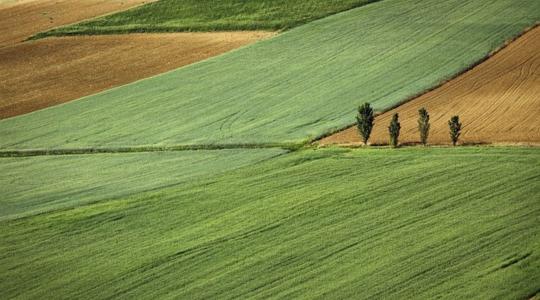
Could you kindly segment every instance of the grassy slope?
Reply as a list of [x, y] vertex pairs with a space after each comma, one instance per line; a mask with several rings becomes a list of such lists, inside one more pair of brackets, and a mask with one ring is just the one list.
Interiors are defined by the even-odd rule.
[[71, 207], [91, 202], [167, 187], [181, 182], [192, 181], [197, 178], [215, 174], [250, 164], [282, 154], [284, 151], [277, 149], [253, 149], [244, 151], [232, 150], [210, 151], [194, 151], [112, 154], [53, 156], [10, 158], [0, 158], [2, 196], [0, 200], [0, 219], [13, 218], [61, 208]]
[[522, 299], [540, 289], [540, 203], [537, 198], [540, 193], [540, 151], [536, 149], [475, 148], [437, 149], [408, 148], [396, 150], [343, 150], [334, 149], [301, 151], [251, 167], [243, 168], [196, 183], [186, 183], [172, 189], [16, 220], [0, 222], [0, 290], [4, 298], [19, 297], [91, 298], [180, 298], [191, 299], [270, 298], [302, 298], [469, 299]]
[[477, 61], [539, 19], [540, 0], [520, 0], [518, 5], [512, 0], [439, 1], [387, 0], [306, 24], [276, 37], [213, 59], [64, 105], [0, 122], [0, 148], [20, 148], [97, 147], [157, 144], [298, 142], [353, 123], [355, 106], [370, 100], [378, 110], [387, 108], [433, 86]]
[[115, 14], [73, 25], [63, 27], [39, 34], [37, 37], [82, 34], [100, 34], [138, 32], [204, 31], [255, 30], [277, 30], [291, 28], [329, 15], [373, 2], [378, 0], [344, 0], [336, 1], [314, 0], [224, 0], [220, 1], [206, 0], [162, 0]]
[[207, 31], [254, 30], [278, 30], [291, 28], [328, 15], [360, 6], [377, 0], [343, 0], [337, 1], [315, 0], [208, 0], [162, 0], [140, 7], [115, 14], [81, 23], [64, 27], [40, 34], [36, 37], [56, 35], [57, 36], [79, 34], [100, 34], [138, 32]]

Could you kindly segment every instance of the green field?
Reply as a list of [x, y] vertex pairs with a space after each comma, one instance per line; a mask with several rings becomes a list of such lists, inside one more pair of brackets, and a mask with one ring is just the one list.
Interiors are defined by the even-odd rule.
[[54, 210], [67, 208], [107, 199], [139, 193], [145, 191], [158, 189], [212, 175], [274, 157], [285, 152], [279, 149], [253, 149], [244, 151], [232, 150], [206, 151], [155, 152], [143, 153], [78, 155], [45, 156], [10, 158], [0, 158], [2, 197], [0, 201], [0, 219], [14, 218]]
[[353, 123], [356, 106], [368, 100], [379, 110], [391, 107], [433, 86], [467, 68], [540, 19], [540, 0], [520, 0], [517, 6], [513, 0], [439, 1], [388, 0], [375, 3], [309, 23], [286, 32], [276, 37], [209, 60], [66, 104], [0, 122], [0, 149], [102, 147], [156, 145], [248, 143], [254, 144], [304, 142]]
[[[379, 111], [386, 110], [464, 71], [540, 20], [540, 0], [347, 0], [343, 1], [255, 0], [164, 0], [82, 24], [56, 29], [51, 34], [91, 34], [116, 32], [251, 29], [287, 29], [306, 23], [269, 39], [183, 68], [51, 108], [0, 121], [0, 187], [0, 299], [296, 299], [527, 299], [540, 292], [540, 147], [488, 147], [318, 148], [303, 144], [354, 122], [356, 107], [367, 100]], [[318, 18], [370, 2], [376, 2], [321, 19]]]
[[193, 182], [183, 182], [173, 188], [14, 220], [0, 220], [0, 288], [3, 298], [60, 298], [243, 299], [247, 298], [404, 299], [525, 299], [540, 289], [540, 179], [540, 151], [536, 148], [422, 148], [357, 150], [335, 149], [300, 151]]
[[279, 30], [288, 29], [326, 16], [380, 0], [343, 0], [337, 1], [315, 0], [183, 0], [161, 0], [122, 12], [73, 25], [63, 27], [39, 34], [35, 37], [71, 35], [107, 34], [116, 33], [145, 32], [209, 31], [258, 30]]

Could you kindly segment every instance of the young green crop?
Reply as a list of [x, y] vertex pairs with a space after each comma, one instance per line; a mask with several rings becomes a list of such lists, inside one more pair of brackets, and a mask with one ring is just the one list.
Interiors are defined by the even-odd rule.
[[451, 0], [395, 0], [378, 2], [306, 24], [272, 38], [203, 62], [59, 106], [14, 118], [0, 121], [0, 149], [121, 147], [150, 145], [268, 143], [295, 143], [309, 140], [354, 123], [355, 109], [368, 100], [376, 111], [387, 109], [444, 81], [474, 64], [539, 20], [540, 0], [521, 0], [518, 6], [514, 0], [479, 0], [473, 1]]
[[50, 155], [30, 157], [0, 158], [2, 196], [0, 200], [0, 220], [21, 217], [53, 210], [70, 208], [89, 203], [166, 187], [188, 181], [193, 181], [200, 177], [218, 174], [225, 171], [251, 164], [283, 154], [286, 151], [279, 149], [251, 149], [247, 150], [208, 150], [137, 153], [70, 155]]
[[159, 0], [136, 8], [88, 21], [51, 30], [37, 35], [35, 38], [50, 36], [105, 34], [139, 32], [167, 32], [190, 31], [224, 31], [247, 30], [280, 30], [287, 29], [339, 12], [347, 10], [380, 0], [342, 0], [338, 1], [316, 0], [183, 0]]
[[105, 298], [156, 299], [170, 298], [183, 299], [319, 298], [334, 299], [526, 299], [540, 289], [540, 226], [539, 178], [540, 150], [535, 148], [420, 148], [351, 150], [333, 149], [300, 151], [222, 174], [209, 175], [203, 180], [182, 183], [172, 188], [14, 220], [0, 221], [0, 293], [3, 298], [54, 298], [101, 299]]

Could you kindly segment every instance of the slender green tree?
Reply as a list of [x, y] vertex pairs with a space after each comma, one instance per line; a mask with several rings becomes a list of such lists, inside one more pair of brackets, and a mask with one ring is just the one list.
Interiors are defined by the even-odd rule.
[[430, 118], [428, 113], [426, 109], [422, 107], [419, 111], [418, 127], [420, 135], [420, 140], [423, 145], [426, 146], [429, 134], [430, 126], [429, 120]]
[[398, 141], [401, 127], [400, 125], [398, 113], [395, 113], [392, 118], [392, 119], [388, 128], [390, 137], [390, 145], [394, 148], [398, 146]]
[[448, 122], [449, 127], [450, 131], [450, 136], [453, 146], [456, 146], [457, 143], [460, 135], [461, 135], [462, 124], [459, 120], [459, 116], [455, 116], [451, 117], [451, 118]]
[[363, 143], [366, 145], [369, 138], [374, 125], [374, 114], [372, 109], [369, 103], [365, 103], [358, 108], [357, 123], [358, 132], [362, 138]]

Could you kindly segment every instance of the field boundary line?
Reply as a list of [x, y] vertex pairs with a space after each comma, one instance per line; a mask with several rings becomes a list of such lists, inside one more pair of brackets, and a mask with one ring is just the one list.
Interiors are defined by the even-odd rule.
[[[534, 29], [540, 26], [540, 20], [533, 25], [526, 28], [520, 33], [506, 41], [500, 46], [496, 48], [480, 59], [448, 78], [441, 81], [432, 87], [407, 98], [392, 105], [385, 109], [375, 112], [375, 117], [382, 115], [402, 105], [442, 87], [446, 84], [456, 79], [477, 67], [491, 58], [520, 38]], [[309, 142], [312, 144], [317, 144], [321, 140], [325, 138], [341, 132], [353, 127], [357, 123], [351, 123], [351, 124], [330, 131], [322, 134], [314, 138]]]
[[54, 36], [50, 35], [39, 36], [39, 35], [61, 28], [76, 25], [85, 22], [109, 16], [141, 7], [158, 1], [159, 0], [148, 0], [148, 1], [129, 7], [125, 9], [121, 9], [104, 13], [104, 14], [77, 21], [67, 24], [61, 25], [42, 31], [35, 33], [20, 42], [30, 42], [36, 40]]
[[19, 157], [46, 156], [77, 155], [102, 154], [129, 153], [156, 152], [194, 151], [205, 150], [216, 150], [243, 149], [247, 150], [262, 149], [281, 149], [289, 151], [295, 151], [303, 147], [306, 143], [263, 143], [259, 144], [203, 144], [181, 145], [155, 146], [133, 146], [129, 147], [79, 148], [42, 149], [1, 150], [0, 151], [0, 158]]
[[[390, 146], [377, 144], [366, 147], [362, 145], [352, 144], [341, 144], [315, 145], [312, 143], [269, 143], [265, 144], [204, 144], [182, 145], [158, 146], [107, 147], [105, 148], [73, 148], [51, 149], [31, 149], [9, 150], [0, 150], [0, 159], [5, 158], [25, 157], [48, 156], [84, 155], [101, 154], [143, 153], [155, 152], [205, 151], [236, 150], [275, 149], [281, 149], [288, 152], [292, 152], [304, 149], [330, 148], [334, 147], [348, 149], [389, 149]], [[483, 147], [490, 148], [540, 148], [540, 144], [536, 143], [466, 143], [461, 145], [457, 148]], [[439, 148], [454, 148], [453, 146], [444, 144], [431, 144], [427, 147], [414, 143], [400, 145], [398, 148], [416, 148], [420, 149]]]
[[247, 28], [231, 29], [226, 30], [212, 29], [202, 30], [192, 29], [193, 25], [187, 26], [182, 28], [174, 25], [163, 25], [160, 27], [147, 27], [139, 25], [131, 28], [116, 29], [112, 28], [104, 30], [105, 27], [101, 27], [100, 31], [90, 31], [82, 32], [78, 31], [72, 32], [57, 32], [56, 30], [95, 20], [141, 7], [159, 1], [157, 0], [151, 0], [151, 2], [144, 3], [127, 9], [114, 12], [73, 23], [59, 26], [43, 31], [37, 33], [27, 38], [25, 41], [29, 41], [42, 39], [50, 37], [91, 36], [102, 35], [115, 35], [141, 33], [168, 33], [191, 32], [218, 32], [222, 31], [226, 32], [231, 31], [265, 31], [278, 33], [285, 32], [298, 27], [330, 17], [337, 15], [356, 9], [362, 8], [369, 5], [384, 1], [386, 0], [367, 0], [367, 2], [362, 4], [355, 4], [346, 9], [320, 16], [308, 21], [297, 21], [291, 26], [285, 26], [281, 28], [274, 26], [264, 27], [266, 26], [255, 26]]

